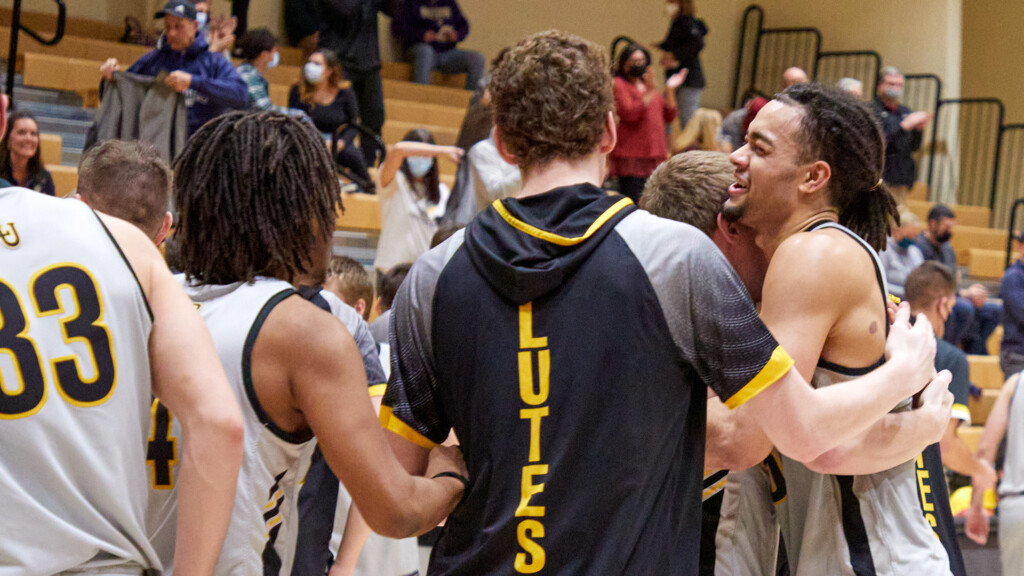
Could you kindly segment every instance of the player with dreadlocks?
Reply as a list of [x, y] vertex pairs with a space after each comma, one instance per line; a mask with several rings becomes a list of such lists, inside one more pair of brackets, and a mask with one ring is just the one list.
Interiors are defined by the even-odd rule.
[[[851, 380], [883, 363], [887, 330], [885, 276], [875, 251], [883, 247], [897, 208], [882, 179], [884, 151], [881, 132], [869, 109], [845, 94], [812, 83], [790, 87], [765, 106], [750, 125], [747, 144], [732, 154], [736, 177], [722, 216], [755, 229], [756, 242], [770, 261], [763, 287], [761, 317], [778, 341], [792, 355], [797, 369], [817, 389]], [[787, 497], [778, 512], [792, 572], [811, 574], [943, 575], [951, 571], [946, 552], [922, 514], [918, 499], [914, 460], [923, 446], [939, 441], [942, 426], [922, 426], [934, 418], [906, 419], [899, 414], [913, 408], [909, 397], [868, 431], [805, 464], [783, 457]], [[948, 421], [952, 402], [945, 378], [929, 385], [922, 394], [923, 401]]]
[[316, 438], [327, 462], [344, 484], [372, 528], [390, 537], [404, 537], [430, 529], [449, 513], [461, 497], [460, 460], [456, 450], [433, 452], [431, 476], [446, 474], [433, 480], [408, 476], [390, 451], [370, 403], [359, 351], [340, 322], [298, 295], [292, 283], [307, 277], [323, 282], [339, 189], [332, 162], [318, 135], [298, 121], [278, 114], [237, 112], [222, 116], [198, 130], [176, 163], [175, 201], [180, 213], [176, 265], [183, 273], [184, 286], [212, 332], [217, 349], [244, 415], [246, 446], [230, 528], [215, 574], [272, 573], [290, 569], [297, 531], [295, 493], [303, 471], [300, 464], [311, 453]]

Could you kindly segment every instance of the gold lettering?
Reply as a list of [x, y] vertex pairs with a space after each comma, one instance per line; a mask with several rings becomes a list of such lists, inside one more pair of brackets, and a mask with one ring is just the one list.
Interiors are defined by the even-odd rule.
[[0, 240], [5, 245], [11, 248], [17, 247], [20, 243], [20, 238], [13, 222], [8, 222], [6, 225], [0, 224]]
[[524, 516], [529, 517], [543, 517], [545, 513], [545, 506], [530, 506], [529, 502], [532, 496], [543, 492], [544, 487], [544, 483], [533, 484], [533, 476], [544, 475], [548, 473], [548, 464], [525, 465], [522, 470], [521, 491], [521, 499], [514, 515], [518, 517]]
[[533, 327], [532, 302], [521, 305], [519, 311], [520, 349], [546, 348], [548, 345], [546, 337], [533, 338]]
[[545, 406], [538, 408], [520, 409], [520, 415], [521, 419], [530, 420], [530, 438], [529, 461], [536, 462], [540, 460], [540, 434], [541, 418], [549, 415], [549, 408]]
[[[524, 520], [518, 525], [517, 532], [518, 543], [524, 551], [516, 554], [514, 567], [516, 572], [526, 574], [536, 573], [543, 569], [546, 561], [546, 555], [544, 549], [530, 538], [544, 538], [544, 527], [538, 520]], [[527, 553], [531, 558], [527, 561]]]
[[519, 351], [518, 358], [520, 393], [522, 399], [525, 403], [536, 406], [547, 401], [549, 390], [550, 362], [550, 351], [545, 349], [537, 352], [538, 360], [538, 389], [534, 390], [532, 351]]

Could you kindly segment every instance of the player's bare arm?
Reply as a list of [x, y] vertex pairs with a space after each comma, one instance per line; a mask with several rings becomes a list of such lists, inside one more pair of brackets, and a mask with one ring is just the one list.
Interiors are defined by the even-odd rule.
[[[270, 314], [254, 345], [253, 354], [254, 387], [272, 421], [287, 432], [313, 431], [328, 463], [343, 483], [371, 528], [387, 537], [402, 538], [428, 531], [446, 517], [459, 501], [463, 487], [459, 480], [447, 477], [435, 479], [415, 478], [405, 472], [390, 450], [366, 392], [366, 379], [357, 347], [349, 334], [334, 317], [296, 296], [281, 302]], [[443, 471], [464, 472], [457, 449], [444, 447], [430, 455], [430, 475]]]
[[154, 318], [149, 344], [153, 391], [181, 422], [183, 433], [181, 473], [178, 492], [178, 529], [175, 553], [175, 569], [183, 574], [210, 574], [220, 553], [231, 515], [243, 446], [243, 430], [240, 410], [225, 376], [208, 330], [192, 304], [170, 273], [151, 240], [135, 227], [118, 219], [101, 215], [102, 219], [130, 262], [148, 299]]
[[[989, 464], [993, 464], [1000, 444], [1005, 436], [1008, 424], [1010, 406], [1019, 378], [1019, 374], [1015, 374], [1006, 381], [986, 421], [984, 429], [978, 444], [977, 457]], [[986, 543], [989, 531], [989, 520], [983, 509], [983, 498], [986, 491], [995, 488], [995, 481], [992, 477], [989, 482], [985, 484], [972, 486], [972, 503], [967, 515], [966, 533], [973, 540], [982, 545]]]
[[756, 465], [770, 454], [772, 447], [771, 442], [755, 421], [746, 417], [742, 411], [731, 410], [709, 389], [707, 408], [707, 426], [705, 442], [705, 467], [711, 469], [744, 470]]

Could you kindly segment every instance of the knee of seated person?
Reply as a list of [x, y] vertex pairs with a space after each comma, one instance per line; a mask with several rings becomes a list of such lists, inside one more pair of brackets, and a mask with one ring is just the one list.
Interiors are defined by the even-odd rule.
[[419, 43], [412, 46], [413, 57], [417, 59], [426, 58], [433, 59], [435, 55], [435, 50], [430, 44], [424, 43]]

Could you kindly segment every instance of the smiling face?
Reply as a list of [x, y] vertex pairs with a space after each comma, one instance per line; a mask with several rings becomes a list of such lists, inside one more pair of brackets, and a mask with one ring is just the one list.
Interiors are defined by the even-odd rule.
[[729, 189], [729, 197], [724, 206], [722, 214], [725, 219], [732, 222], [739, 222], [759, 231], [771, 223], [785, 221], [794, 211], [798, 202], [799, 186], [806, 167], [801, 158], [801, 148], [798, 140], [803, 112], [800, 108], [772, 100], [762, 109], [750, 125], [746, 144], [730, 155], [736, 181]]
[[16, 121], [10, 134], [10, 139], [9, 146], [12, 156], [15, 155], [23, 159], [28, 159], [33, 157], [38, 149], [39, 143], [38, 129], [36, 123], [31, 118], [21, 118]]

